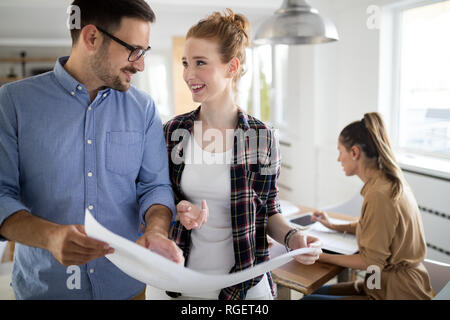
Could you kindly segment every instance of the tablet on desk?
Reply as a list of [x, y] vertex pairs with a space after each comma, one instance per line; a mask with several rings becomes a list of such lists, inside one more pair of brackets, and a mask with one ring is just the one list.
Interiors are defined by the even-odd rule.
[[315, 223], [316, 222], [312, 220], [312, 214], [306, 214], [294, 219], [289, 220], [291, 221], [290, 222], [300, 226], [303, 227], [305, 227]]

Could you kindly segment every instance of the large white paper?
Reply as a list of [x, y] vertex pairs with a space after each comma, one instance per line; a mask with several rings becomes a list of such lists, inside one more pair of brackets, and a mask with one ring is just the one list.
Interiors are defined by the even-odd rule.
[[86, 210], [85, 217], [85, 231], [89, 237], [108, 243], [115, 250], [114, 253], [105, 256], [114, 264], [125, 273], [139, 281], [160, 289], [176, 292], [185, 293], [185, 292], [194, 293], [218, 290], [227, 287], [237, 284], [256, 277], [281, 266], [292, 260], [293, 256], [310, 253], [317, 249], [311, 248], [306, 248], [298, 249], [282, 255], [251, 268], [236, 273], [215, 275], [201, 273], [179, 265], [170, 260], [110, 231], [97, 222], [88, 210]]

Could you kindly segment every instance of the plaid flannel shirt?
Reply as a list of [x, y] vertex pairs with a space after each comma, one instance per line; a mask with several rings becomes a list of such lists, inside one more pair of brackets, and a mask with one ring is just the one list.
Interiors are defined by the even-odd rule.
[[[269, 251], [267, 237], [267, 230], [268, 218], [272, 215], [281, 212], [278, 196], [277, 180], [280, 172], [280, 165], [279, 146], [276, 131], [255, 118], [240, 111], [238, 123], [235, 132], [233, 160], [231, 167], [231, 209], [230, 216], [232, 223], [232, 229], [235, 264], [229, 273], [240, 271], [252, 267], [269, 259]], [[169, 171], [176, 204], [182, 200], [186, 199], [180, 186], [181, 178], [184, 167], [183, 150], [186, 146], [194, 127], [194, 123], [198, 117], [201, 106], [195, 110], [176, 117], [164, 125], [164, 130], [169, 157]], [[219, 299], [245, 299], [247, 291], [261, 280], [262, 276], [238, 284], [221, 290]], [[185, 228], [177, 221], [172, 230], [171, 237], [183, 251], [186, 263], [189, 259], [190, 239], [191, 232]], [[272, 276], [268, 273], [268, 277], [273, 296], [274, 294]]]

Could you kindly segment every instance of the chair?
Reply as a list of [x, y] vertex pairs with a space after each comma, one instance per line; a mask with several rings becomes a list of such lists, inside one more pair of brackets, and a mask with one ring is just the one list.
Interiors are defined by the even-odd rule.
[[[450, 264], [443, 263], [428, 259], [425, 259], [423, 263], [429, 274], [431, 284], [437, 296], [434, 298], [449, 300], [450, 298], [449, 281], [450, 283]], [[447, 286], [446, 290], [442, 289]]]
[[363, 202], [363, 198], [359, 192], [356, 194], [351, 198], [341, 203], [325, 207], [326, 208], [322, 208], [319, 210], [346, 214], [351, 216], [360, 217]]

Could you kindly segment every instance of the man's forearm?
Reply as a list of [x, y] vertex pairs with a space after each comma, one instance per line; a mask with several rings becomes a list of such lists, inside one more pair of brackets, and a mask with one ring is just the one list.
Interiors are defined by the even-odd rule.
[[156, 232], [162, 234], [166, 237], [168, 237], [168, 235], [172, 219], [172, 214], [171, 210], [167, 207], [163, 205], [152, 205], [147, 211], [145, 215], [146, 227], [144, 232]]
[[35, 216], [25, 211], [18, 211], [6, 219], [0, 227], [0, 234], [5, 238], [9, 240], [18, 242], [26, 245], [44, 249], [48, 249], [50, 236], [56, 229], [58, 225], [54, 223]]

